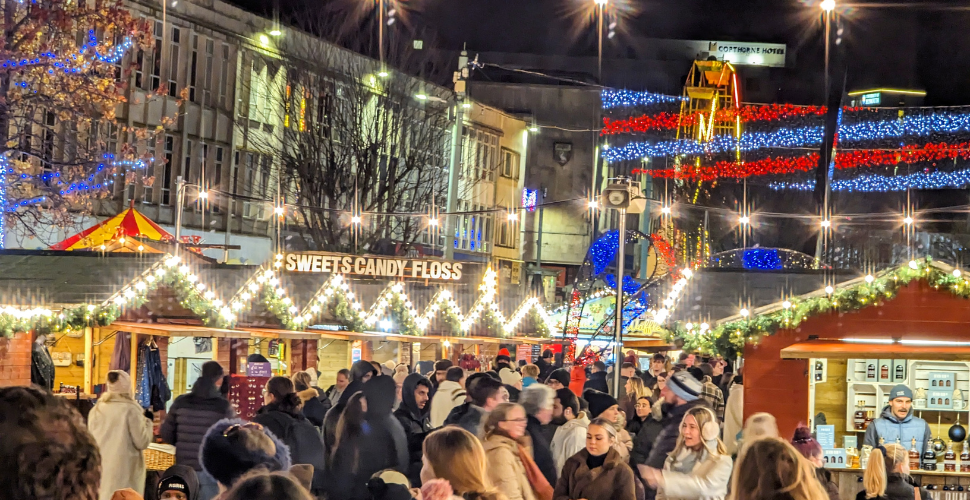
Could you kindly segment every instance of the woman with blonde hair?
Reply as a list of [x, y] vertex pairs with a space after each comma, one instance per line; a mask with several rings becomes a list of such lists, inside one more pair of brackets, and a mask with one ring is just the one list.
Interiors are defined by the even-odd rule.
[[680, 433], [675, 447], [666, 460], [663, 471], [644, 466], [639, 467], [642, 476], [653, 488], [657, 489], [657, 499], [699, 500], [704, 499], [712, 500], [723, 499], [726, 495], [732, 472], [732, 460], [718, 436], [720, 431], [717, 419], [713, 411], [705, 406], [698, 406], [686, 411], [680, 426]]
[[423, 445], [423, 467], [421, 471], [421, 479], [423, 484], [435, 479], [447, 480], [455, 494], [467, 500], [506, 500], [505, 496], [495, 491], [492, 487], [486, 471], [487, 464], [486, 455], [481, 442], [469, 432], [457, 426], [449, 426], [430, 433], [425, 439]]
[[615, 446], [617, 434], [613, 423], [601, 418], [592, 420], [587, 428], [586, 447], [568, 459], [564, 465], [554, 493], [554, 500], [584, 499], [589, 500], [633, 500], [637, 498], [634, 473], [626, 461], [620, 455]]
[[867, 467], [863, 475], [863, 482], [864, 490], [857, 493], [856, 500], [930, 500], [931, 496], [926, 490], [914, 484], [909, 474], [908, 452], [903, 446], [896, 444], [887, 444], [873, 449], [869, 456]]
[[551, 498], [552, 489], [548, 482], [542, 475], [532, 458], [531, 442], [527, 434], [527, 417], [524, 408], [520, 405], [512, 403], [501, 403], [487, 415], [483, 428], [484, 435], [483, 446], [486, 456], [487, 474], [495, 488], [507, 496], [509, 500], [542, 500], [536, 493], [548, 493]]
[[731, 485], [731, 500], [828, 500], [828, 495], [817, 479], [813, 465], [791, 444], [779, 438], [773, 437], [765, 437], [748, 442], [744, 454], [738, 459]]

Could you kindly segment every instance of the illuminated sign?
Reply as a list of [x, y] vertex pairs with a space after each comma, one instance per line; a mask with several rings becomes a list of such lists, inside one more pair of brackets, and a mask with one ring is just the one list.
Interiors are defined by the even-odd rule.
[[535, 210], [537, 206], [538, 196], [538, 190], [536, 190], [525, 188], [527, 189], [523, 189], [522, 196], [522, 207], [531, 212]]
[[871, 93], [862, 95], [860, 103], [863, 106], [870, 106], [879, 105], [881, 102], [881, 94], [877, 92], [878, 93]]
[[390, 257], [358, 256], [320, 252], [298, 252], [284, 255], [284, 269], [289, 272], [314, 273], [334, 273], [375, 278], [449, 280], [454, 281], [463, 279], [463, 263], [430, 259], [414, 259]]
[[776, 67], [785, 67], [787, 47], [783, 44], [739, 42], [680, 40], [667, 41], [662, 45], [682, 44], [684, 55], [691, 59], [705, 58], [712, 56], [719, 60], [726, 61], [736, 65], [746, 65]]

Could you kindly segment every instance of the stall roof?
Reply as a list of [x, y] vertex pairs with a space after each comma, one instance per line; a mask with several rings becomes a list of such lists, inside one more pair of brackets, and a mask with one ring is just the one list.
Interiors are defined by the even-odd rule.
[[255, 335], [251, 332], [240, 330], [233, 330], [183, 324], [149, 323], [144, 323], [124, 321], [117, 321], [104, 328], [140, 334], [171, 337], [173, 336], [196, 337], [237, 338], [245, 338], [258, 337], [267, 335]]
[[970, 343], [950, 342], [927, 342], [928, 345], [920, 345], [916, 342], [909, 342], [885, 341], [880, 343], [872, 342], [858, 342], [839, 340], [810, 340], [803, 342], [797, 343], [781, 349], [780, 353], [781, 359], [802, 359], [817, 358], [840, 359], [869, 358], [896, 359], [913, 359], [955, 361], [964, 361], [970, 358]]
[[245, 327], [238, 330], [253, 333], [253, 336], [257, 336], [271, 338], [277, 338], [303, 340], [325, 339], [342, 340], [349, 340], [349, 334], [341, 332], [319, 331], [298, 331], [262, 328], [253, 328]]
[[636, 339], [624, 340], [623, 344], [624, 348], [637, 349], [644, 350], [652, 352], [656, 352], [672, 350], [676, 350], [675, 346], [670, 345], [670, 343], [662, 339], [653, 338], [655, 339]]

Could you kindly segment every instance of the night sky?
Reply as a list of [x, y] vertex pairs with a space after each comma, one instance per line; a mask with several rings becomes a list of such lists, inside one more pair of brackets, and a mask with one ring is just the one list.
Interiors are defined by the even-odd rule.
[[[846, 40], [849, 59], [848, 86], [852, 88], [879, 86], [922, 88], [928, 92], [926, 105], [970, 104], [970, 39], [965, 35], [970, 22], [970, 0], [948, 0], [944, 2], [886, 0], [854, 3], [839, 2], [839, 11], [846, 22]], [[822, 30], [818, 0], [609, 0], [624, 12], [619, 22], [617, 41], [606, 48], [607, 58], [623, 44], [632, 44], [639, 37], [787, 43], [790, 58], [795, 60], [792, 79], [806, 71], [822, 71]], [[405, 6], [407, 28], [428, 40], [433, 48], [458, 51], [466, 42], [471, 52], [508, 52], [589, 56], [595, 55], [594, 28], [585, 25], [582, 11], [593, 0], [397, 0]], [[316, 0], [311, 8], [329, 11], [332, 16], [360, 16], [362, 0]], [[274, 9], [264, 0], [231, 0], [257, 13]], [[294, 2], [306, 7], [309, 0], [276, 0], [284, 18]], [[361, 37], [375, 30], [357, 28], [354, 36]], [[366, 17], [361, 24], [372, 26]], [[402, 30], [401, 23], [391, 29]]]

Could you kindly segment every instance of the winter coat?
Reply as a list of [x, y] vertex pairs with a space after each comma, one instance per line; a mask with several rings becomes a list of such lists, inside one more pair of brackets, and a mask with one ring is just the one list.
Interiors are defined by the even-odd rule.
[[910, 443], [916, 438], [916, 450], [925, 450], [926, 443], [932, 439], [931, 429], [925, 420], [914, 416], [912, 407], [905, 418], [899, 420], [892, 412], [891, 408], [888, 404], [883, 410], [881, 416], [871, 422], [864, 435], [863, 445], [877, 446], [881, 437], [886, 444], [895, 442]]
[[533, 452], [533, 459], [542, 473], [548, 481], [550, 485], [555, 485], [558, 477], [558, 470], [555, 466], [555, 462], [550, 447], [550, 442], [546, 438], [543, 432], [543, 427], [539, 420], [528, 414], [527, 432], [531, 439]]
[[690, 473], [677, 472], [677, 463], [682, 461], [687, 455], [695, 453], [684, 448], [677, 457], [669, 456], [666, 461], [662, 473], [663, 477], [656, 496], [657, 500], [721, 500], [725, 498], [734, 465], [731, 456], [726, 454], [711, 455], [705, 448], [701, 453]]
[[568, 459], [585, 448], [585, 443], [588, 425], [590, 421], [584, 412], [580, 412], [579, 416], [573, 419], [568, 421], [557, 429], [551, 444], [551, 451], [555, 464], [555, 469], [561, 478], [563, 468]]
[[34, 342], [31, 347], [31, 383], [42, 387], [49, 391], [53, 389], [55, 376], [55, 368], [49, 351], [43, 342]]
[[362, 389], [363, 383], [358, 381], [353, 381], [345, 388], [336, 404], [326, 413], [323, 424], [322, 433], [326, 454], [328, 457], [332, 455], [333, 448], [336, 442], [336, 429], [343, 411], [351, 397]]
[[601, 372], [596, 372], [591, 374], [583, 386], [583, 390], [592, 389], [599, 391], [605, 394], [611, 394], [607, 380], [607, 373], [603, 371]]
[[486, 415], [485, 410], [469, 402], [463, 404], [454, 408], [449, 414], [443, 425], [456, 425], [468, 431], [477, 436], [480, 436], [482, 423]]
[[447, 380], [441, 383], [431, 402], [430, 421], [432, 428], [438, 428], [442, 426], [452, 409], [464, 403], [466, 396], [466, 392], [459, 383]]
[[302, 411], [303, 415], [311, 424], [319, 429], [322, 429], [327, 410], [324, 404], [319, 398], [319, 394], [315, 388], [311, 388], [297, 393], [303, 403]]
[[396, 386], [391, 377], [381, 376], [373, 378], [363, 385], [362, 390], [367, 401], [367, 410], [363, 424], [363, 435], [357, 439], [343, 440], [334, 451], [331, 466], [327, 472], [327, 482], [328, 498], [344, 500], [367, 500], [371, 498], [366, 486], [367, 481], [374, 473], [387, 469], [393, 469], [406, 474], [408, 465], [408, 449], [404, 431], [399, 421], [391, 415], [391, 409], [395, 401]]
[[486, 455], [487, 475], [494, 488], [504, 494], [508, 500], [536, 500], [534, 492], [526, 474], [524, 466], [520, 458], [518, 449], [519, 443], [508, 437], [499, 434], [495, 434], [485, 440], [483, 444]]
[[176, 464], [186, 465], [200, 472], [203, 468], [199, 462], [199, 450], [206, 433], [211, 426], [223, 418], [233, 418], [235, 414], [228, 400], [224, 399], [213, 383], [200, 377], [194, 384], [190, 393], [178, 397], [173, 403], [158, 433], [163, 441], [176, 446]]
[[586, 378], [585, 370], [582, 365], [577, 363], [571, 367], [569, 388], [578, 398], [583, 394]]
[[729, 454], [734, 455], [738, 453], [738, 435], [743, 428], [744, 417], [743, 412], [743, 385], [739, 384], [735, 384], [730, 388], [725, 410], [723, 429], [723, 441]]
[[267, 429], [289, 447], [291, 460], [295, 464], [305, 464], [313, 466], [314, 470], [311, 491], [318, 494], [323, 491], [326, 479], [325, 473], [326, 463], [326, 456], [322, 439], [319, 432], [305, 416], [297, 409], [287, 409], [281, 406], [279, 402], [274, 402], [262, 407], [251, 420], [261, 425]]
[[645, 464], [657, 437], [663, 428], [661, 421], [662, 415], [659, 414], [660, 405], [656, 405], [658, 409], [657, 413], [651, 412], [645, 419], [641, 421], [639, 429], [633, 437], [633, 447], [630, 455], [631, 463], [638, 464]]
[[676, 442], [680, 432], [680, 425], [686, 412], [696, 406], [707, 405], [702, 399], [698, 399], [679, 406], [670, 407], [666, 412], [661, 421], [662, 427], [644, 464], [655, 469], [662, 469], [669, 455], [676, 446]]
[[417, 408], [414, 392], [419, 384], [427, 385], [430, 389], [430, 382], [422, 375], [414, 373], [407, 376], [403, 382], [401, 406], [392, 413], [402, 425], [407, 442], [409, 457], [408, 465], [406, 474], [413, 487], [417, 487], [421, 484], [420, 473], [423, 466], [422, 456], [423, 452], [423, 441], [432, 428], [429, 418], [431, 402], [426, 402], [425, 407], [421, 409]]
[[[856, 500], [914, 500], [916, 486], [909, 475], [904, 476], [896, 473], [888, 475], [885, 495], [876, 497], [872, 499], [867, 499], [865, 488], [856, 495]], [[925, 488], [920, 488], [920, 500], [933, 500], [930, 494]]]
[[619, 425], [616, 429], [616, 442], [614, 443], [614, 447], [623, 459], [628, 461], [633, 447], [633, 443], [631, 435], [626, 430], [623, 425]]
[[584, 448], [566, 461], [560, 478], [556, 485], [553, 500], [571, 500], [575, 499], [598, 500], [635, 500], [636, 496], [633, 471], [618, 454], [615, 449], [610, 449], [603, 465], [591, 471], [586, 463], [590, 453]]
[[555, 370], [555, 366], [551, 363], [547, 362], [544, 358], [539, 358], [534, 364], [539, 368], [539, 372], [538, 381], [544, 383], [550, 374]]
[[829, 497], [829, 500], [840, 500], [840, 496], [838, 486], [832, 481], [831, 472], [823, 468], [816, 468], [815, 470], [817, 478], [825, 490]]
[[143, 452], [151, 442], [153, 435], [153, 423], [144, 414], [144, 409], [128, 394], [110, 392], [102, 396], [90, 413], [88, 419], [88, 428], [101, 451], [101, 474], [100, 500], [109, 500], [117, 489], [131, 488], [143, 496], [146, 477], [146, 472]]

